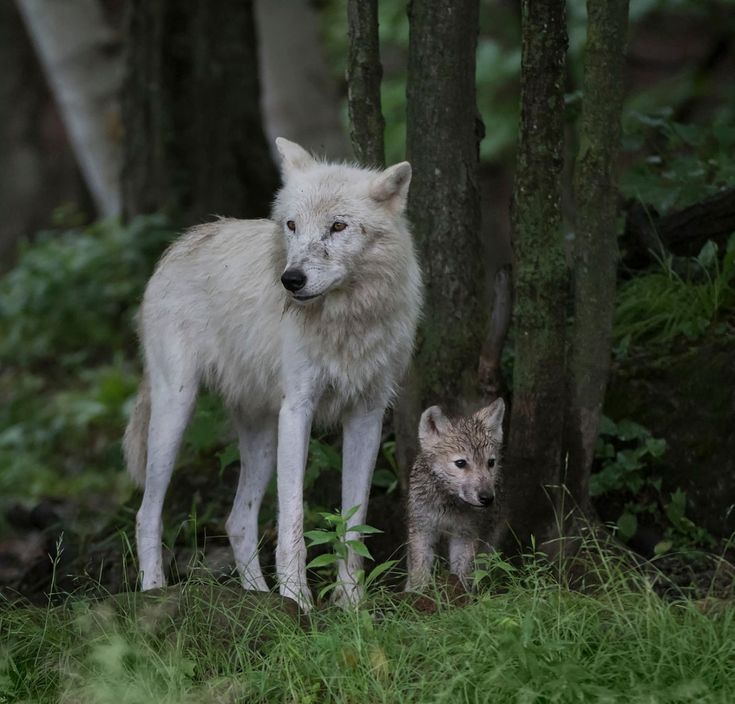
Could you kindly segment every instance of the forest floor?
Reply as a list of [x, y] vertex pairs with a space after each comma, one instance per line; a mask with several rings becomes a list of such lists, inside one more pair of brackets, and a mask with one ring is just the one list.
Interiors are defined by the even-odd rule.
[[[478, 591], [469, 597], [440, 574], [432, 590], [422, 597], [401, 594], [401, 564], [397, 564], [370, 592], [362, 608], [347, 613], [331, 607], [326, 596], [311, 614], [300, 613], [295, 604], [274, 594], [245, 593], [232, 576], [229, 550], [223, 536], [204, 538], [195, 527], [182, 542], [181, 525], [170, 560], [173, 585], [156, 593], [142, 594], [135, 589], [135, 562], [130, 544], [132, 520], [138, 496], [134, 494], [95, 537], [81, 538], [79, 507], [43, 501], [30, 510], [16, 506], [7, 518], [16, 526], [15, 537], [0, 544], [0, 579], [6, 583], [0, 597], [0, 701], [137, 704], [175, 702], [434, 702], [447, 701], [580, 702], [731, 702], [735, 700], [735, 607], [732, 564], [721, 555], [666, 555], [637, 568], [621, 555], [594, 545], [584, 578], [569, 582], [569, 572], [529, 558], [520, 567], [493, 556], [477, 575]], [[381, 494], [374, 503], [371, 522], [401, 530], [395, 497]], [[397, 556], [383, 535], [368, 543], [378, 562]], [[272, 566], [272, 533], [266, 530], [265, 567]], [[315, 588], [329, 583], [330, 570], [315, 575]], [[219, 488], [225, 493], [235, 477], [225, 474]]]
[[583, 588], [571, 589], [535, 560], [516, 568], [494, 557], [476, 595], [459, 597], [451, 585], [438, 583], [427, 596], [404, 595], [373, 588], [362, 607], [348, 612], [324, 605], [307, 615], [299, 612], [294, 603], [272, 594], [244, 592], [236, 582], [216, 580], [206, 571], [193, 572], [185, 581], [154, 593], [125, 592], [112, 596], [55, 595], [42, 606], [3, 604], [0, 610], [0, 696], [2, 701], [111, 703], [258, 702], [508, 702], [732, 702], [735, 698], [735, 605], [721, 599], [661, 598], [639, 572], [632, 573], [613, 556], [600, 553], [594, 578]]

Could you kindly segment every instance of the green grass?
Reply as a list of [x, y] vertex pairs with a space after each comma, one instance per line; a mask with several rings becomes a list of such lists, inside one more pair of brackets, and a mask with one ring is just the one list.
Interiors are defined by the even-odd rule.
[[439, 596], [431, 614], [394, 595], [374, 593], [364, 609], [348, 612], [325, 608], [300, 621], [283, 608], [277, 596], [247, 594], [204, 577], [170, 589], [166, 596], [124, 594], [96, 602], [70, 596], [60, 607], [35, 608], [4, 605], [0, 614], [0, 701], [120, 704], [202, 702], [402, 702], [731, 702], [735, 700], [735, 608], [730, 604], [707, 610], [701, 602], [661, 600], [642, 577], [629, 574], [606, 557], [595, 578], [596, 587], [581, 591], [568, 590], [537, 564], [506, 571], [502, 593], [482, 593], [462, 608]]

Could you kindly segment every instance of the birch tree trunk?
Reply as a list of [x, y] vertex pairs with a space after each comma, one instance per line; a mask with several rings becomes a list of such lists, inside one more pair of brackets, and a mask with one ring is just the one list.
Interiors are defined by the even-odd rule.
[[620, 125], [624, 86], [624, 72], [628, 9], [628, 0], [587, 0], [588, 17], [587, 40], [584, 61], [583, 101], [580, 132], [580, 147], [575, 172], [576, 226], [574, 262], [575, 315], [571, 333], [569, 403], [567, 427], [568, 465], [566, 483], [577, 505], [586, 511], [589, 501], [589, 477], [599, 426], [610, 364], [617, 261], [618, 257], [616, 217], [617, 213], [616, 167], [620, 138]]
[[349, 142], [340, 117], [340, 100], [337, 83], [331, 75], [325, 58], [320, 30], [318, 12], [310, 0], [257, 0], [255, 5], [259, 43], [259, 56], [264, 124], [273, 154], [275, 137], [283, 136], [331, 159], [345, 159], [349, 154]]
[[358, 162], [367, 165], [381, 167], [385, 165], [384, 134], [385, 123], [381, 107], [381, 90], [382, 68], [380, 58], [378, 8], [377, 0], [348, 0], [349, 51], [347, 72], [348, 90], [348, 108], [350, 120], [350, 128], [353, 151]]
[[193, 0], [184, 4], [173, 0], [131, 0], [129, 11], [127, 74], [122, 98], [126, 130], [123, 184], [125, 214], [165, 211], [186, 225], [219, 215], [238, 217], [266, 216], [278, 178], [261, 122], [256, 36], [252, 0]]
[[60, 109], [64, 123], [80, 167], [101, 216], [117, 216], [120, 212], [121, 125], [119, 95], [123, 66], [118, 43], [113, 32], [107, 23], [97, 0], [16, 0]]
[[532, 534], [540, 543], [552, 532], [555, 518], [554, 506], [547, 493], [546, 486], [559, 484], [562, 455], [565, 379], [565, 305], [567, 289], [567, 270], [564, 256], [561, 220], [561, 175], [563, 163], [565, 58], [567, 43], [565, 0], [522, 0], [522, 49], [520, 138], [516, 167], [512, 212], [515, 288], [514, 313], [515, 335], [514, 389], [507, 460], [504, 467], [503, 510], [511, 529], [513, 548], [526, 547]]
[[484, 131], [476, 106], [475, 59], [479, 20], [479, 0], [444, 2], [433, 0], [412, 0], [409, 5], [409, 53], [407, 83], [407, 158], [414, 168], [407, 211], [413, 228], [425, 282], [425, 300], [413, 369], [396, 412], [397, 458], [404, 472], [415, 454], [418, 417], [424, 406], [437, 403], [454, 412], [462, 400], [478, 395], [477, 366], [485, 328], [485, 313], [480, 231], [479, 168], [479, 144]]

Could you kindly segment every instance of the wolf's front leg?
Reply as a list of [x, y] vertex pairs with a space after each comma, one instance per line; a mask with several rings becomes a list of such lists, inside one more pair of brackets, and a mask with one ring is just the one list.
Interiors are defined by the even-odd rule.
[[427, 587], [431, 580], [431, 573], [434, 556], [434, 547], [437, 538], [435, 534], [424, 528], [415, 527], [411, 526], [411, 518], [409, 515], [409, 530], [407, 564], [408, 576], [405, 591], [421, 591]]
[[312, 599], [306, 580], [306, 550], [304, 538], [303, 483], [308, 450], [308, 445], [315, 403], [312, 398], [302, 395], [296, 398], [285, 397], [279, 415], [277, 459], [278, 521], [278, 539], [276, 553], [276, 566], [280, 593], [293, 599], [305, 610], [311, 609]]
[[[357, 510], [349, 520], [349, 525], [365, 524], [372, 478], [381, 439], [384, 407], [368, 411], [362, 410], [348, 414], [343, 419], [342, 514], [346, 514], [357, 505]], [[349, 548], [347, 560], [338, 562], [338, 584], [334, 597], [337, 604], [344, 607], [356, 604], [362, 598], [362, 588], [358, 581], [358, 574], [363, 568], [363, 558]], [[348, 531], [346, 540], [360, 540], [361, 536], [358, 532]]]
[[449, 552], [450, 568], [451, 572], [457, 576], [465, 589], [469, 590], [471, 587], [471, 577], [476, 551], [476, 541], [474, 538], [461, 535], [453, 535], [449, 537]]

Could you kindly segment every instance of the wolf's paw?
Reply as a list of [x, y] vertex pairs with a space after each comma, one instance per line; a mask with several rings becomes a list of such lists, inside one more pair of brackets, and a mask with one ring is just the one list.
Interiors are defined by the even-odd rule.
[[163, 570], [161, 568], [144, 571], [141, 572], [141, 591], [149, 591], [155, 589], [163, 588], [167, 585]]
[[308, 612], [312, 610], [313, 606], [313, 598], [311, 592], [308, 587], [305, 586], [301, 588], [292, 588], [291, 586], [282, 584], [279, 589], [280, 594], [295, 601], [299, 607], [304, 612]]

